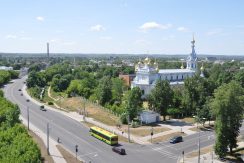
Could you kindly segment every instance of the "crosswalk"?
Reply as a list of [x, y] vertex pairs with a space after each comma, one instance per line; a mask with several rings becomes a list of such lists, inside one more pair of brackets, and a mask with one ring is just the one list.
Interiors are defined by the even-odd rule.
[[160, 147], [156, 147], [158, 148], [151, 148], [155, 151], [161, 153], [161, 155], [162, 155], [169, 158], [174, 159], [178, 159], [178, 155], [175, 154], [165, 150], [167, 150], [167, 149]]

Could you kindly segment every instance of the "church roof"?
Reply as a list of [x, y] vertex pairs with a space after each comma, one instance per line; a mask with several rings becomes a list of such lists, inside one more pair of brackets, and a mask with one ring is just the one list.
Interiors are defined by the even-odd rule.
[[195, 73], [195, 71], [194, 70], [186, 69], [160, 69], [159, 72], [159, 74], [169, 74], [176, 73], [174, 74], [181, 73]]

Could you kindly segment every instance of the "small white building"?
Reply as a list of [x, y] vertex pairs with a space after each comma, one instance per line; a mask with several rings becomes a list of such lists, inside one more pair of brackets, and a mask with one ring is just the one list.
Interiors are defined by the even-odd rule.
[[151, 123], [160, 122], [160, 115], [158, 113], [151, 111], [142, 111], [139, 115], [139, 120], [143, 123], [147, 124]]
[[13, 67], [0, 66], [0, 70], [7, 70], [5, 71], [9, 70], [13, 70]]

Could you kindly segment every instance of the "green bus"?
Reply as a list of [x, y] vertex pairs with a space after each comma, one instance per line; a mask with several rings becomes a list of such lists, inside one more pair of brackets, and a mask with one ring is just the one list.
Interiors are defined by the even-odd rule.
[[118, 135], [116, 135], [110, 132], [98, 127], [94, 126], [90, 128], [90, 131], [89, 131], [91, 135], [100, 140], [105, 142], [106, 143], [110, 145], [114, 145], [118, 144]]

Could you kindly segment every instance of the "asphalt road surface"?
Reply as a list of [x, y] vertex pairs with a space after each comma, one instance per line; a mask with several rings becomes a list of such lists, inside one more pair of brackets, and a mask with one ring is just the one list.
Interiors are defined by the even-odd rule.
[[201, 132], [190, 136], [184, 137], [184, 142], [179, 143], [175, 144], [171, 144], [168, 142], [164, 142], [156, 144], [148, 145], [142, 145], [126, 143], [120, 143], [126, 151], [127, 155], [122, 156], [116, 153], [111, 150], [112, 147], [104, 143], [89, 135], [89, 128], [76, 121], [57, 112], [49, 110], [45, 111], [41, 111], [39, 106], [34, 103], [26, 101], [26, 97], [20, 95], [22, 92], [18, 90], [23, 88], [25, 78], [15, 80], [9, 84], [4, 87], [5, 97], [11, 101], [19, 106], [21, 111], [21, 115], [27, 120], [27, 107], [29, 107], [30, 123], [31, 123], [46, 133], [47, 127], [47, 123], [49, 123], [50, 129], [50, 137], [55, 140], [59, 137], [62, 143], [66, 148], [75, 153], [75, 145], [78, 145], [79, 147], [78, 157], [86, 162], [97, 163], [133, 163], [137, 162], [144, 163], [176, 163], [178, 159], [182, 156], [182, 151], [186, 153], [193, 151], [198, 149], [198, 141], [200, 137], [200, 147], [204, 147], [214, 143], [214, 135], [212, 131]]

